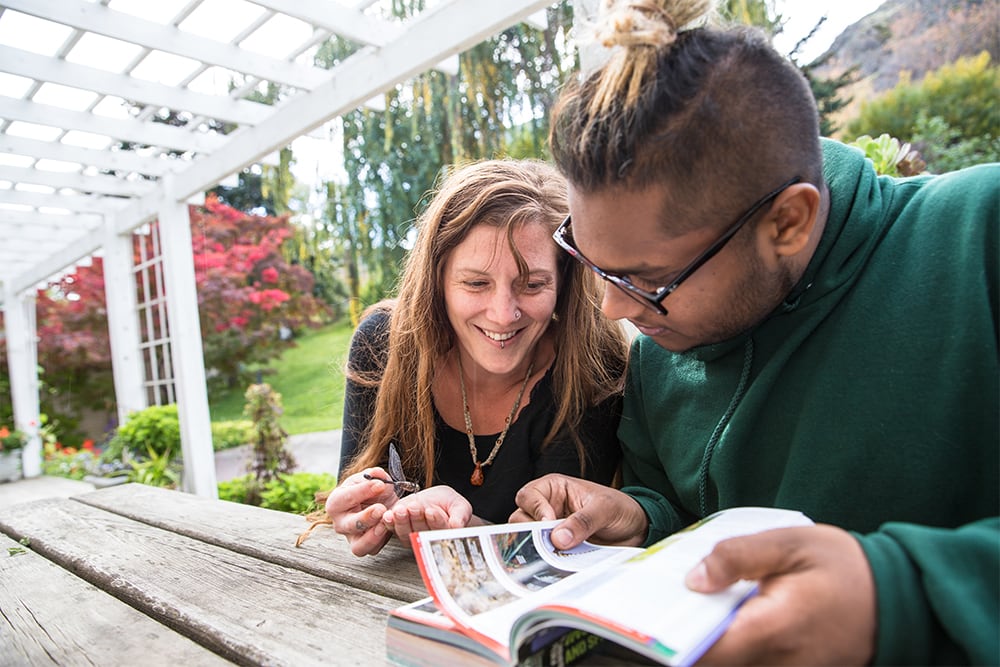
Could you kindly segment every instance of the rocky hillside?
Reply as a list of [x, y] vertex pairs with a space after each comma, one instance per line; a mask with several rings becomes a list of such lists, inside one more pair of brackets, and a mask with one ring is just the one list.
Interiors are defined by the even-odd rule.
[[821, 78], [831, 78], [853, 67], [858, 67], [858, 82], [842, 94], [855, 99], [844, 111], [840, 118], [845, 119], [855, 116], [859, 103], [895, 86], [902, 71], [909, 71], [913, 81], [917, 81], [927, 73], [964, 56], [977, 55], [984, 50], [989, 52], [994, 63], [1000, 62], [1000, 0], [887, 0], [875, 12], [849, 27], [834, 41], [827, 53], [818, 60], [822, 65], [815, 68], [815, 74]]

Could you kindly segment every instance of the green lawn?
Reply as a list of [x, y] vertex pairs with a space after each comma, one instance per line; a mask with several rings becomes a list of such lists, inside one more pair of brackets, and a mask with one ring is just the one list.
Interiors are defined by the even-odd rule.
[[[348, 320], [319, 329], [308, 331], [296, 339], [297, 346], [284, 352], [281, 358], [269, 363], [275, 374], [265, 374], [261, 379], [281, 394], [284, 413], [280, 422], [285, 431], [292, 434], [341, 429], [344, 382], [343, 369], [353, 329]], [[242, 412], [245, 402], [244, 389], [235, 389], [210, 404], [211, 417], [213, 421], [246, 419]]]

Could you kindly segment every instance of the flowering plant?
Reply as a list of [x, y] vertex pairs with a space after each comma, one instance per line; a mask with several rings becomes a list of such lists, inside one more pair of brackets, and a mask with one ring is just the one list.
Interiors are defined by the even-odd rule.
[[27, 438], [25, 434], [17, 429], [12, 431], [6, 426], [0, 426], [0, 452], [12, 451], [22, 449], [27, 443]]

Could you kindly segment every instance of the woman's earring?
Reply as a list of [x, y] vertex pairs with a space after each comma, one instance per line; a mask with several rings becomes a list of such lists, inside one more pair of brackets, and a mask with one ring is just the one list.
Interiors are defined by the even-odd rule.
[[559, 318], [558, 313], [554, 312], [553, 311], [551, 318], [552, 321], [559, 321]]

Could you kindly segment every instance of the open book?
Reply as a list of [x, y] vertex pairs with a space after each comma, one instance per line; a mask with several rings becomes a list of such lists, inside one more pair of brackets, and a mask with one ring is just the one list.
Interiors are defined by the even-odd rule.
[[415, 556], [431, 597], [392, 611], [388, 622], [387, 647], [390, 659], [405, 665], [468, 664], [530, 664], [542, 666], [570, 664], [597, 647], [610, 643], [665, 665], [691, 665], [722, 634], [740, 605], [757, 590], [754, 582], [740, 581], [721, 592], [708, 595], [690, 591], [683, 582], [686, 575], [720, 540], [770, 529], [813, 524], [803, 513], [787, 510], [746, 507], [721, 511], [645, 549], [602, 546], [586, 542], [569, 551], [555, 549], [548, 536], [557, 521], [498, 525], [414, 533], [411, 537]]

